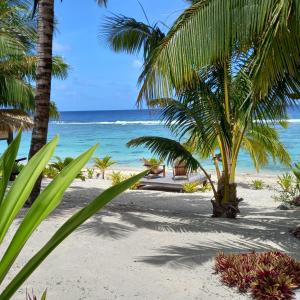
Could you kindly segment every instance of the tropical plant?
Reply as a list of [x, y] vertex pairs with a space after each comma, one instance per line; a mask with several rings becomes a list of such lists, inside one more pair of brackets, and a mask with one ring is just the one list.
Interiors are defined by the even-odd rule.
[[[155, 47], [151, 47], [152, 51], [147, 50], [144, 54], [144, 68], [139, 80], [142, 85], [138, 100], [139, 104], [143, 98], [149, 106], [163, 107], [164, 111], [162, 117], [166, 124], [179, 139], [185, 138], [184, 144], [189, 146], [184, 149], [174, 141], [163, 139], [147, 138], [137, 139], [129, 143], [130, 147], [145, 144], [157, 155], [161, 158], [166, 158], [172, 163], [177, 158], [191, 161], [189, 169], [198, 168], [200, 164], [191, 157], [195, 151], [203, 158], [211, 155], [215, 158], [215, 151], [220, 151], [220, 159], [214, 161], [219, 180], [218, 189], [213, 189], [215, 194], [214, 209], [214, 216], [222, 216], [235, 217], [238, 212], [238, 199], [236, 195], [235, 175], [237, 160], [241, 148], [245, 149], [250, 155], [257, 169], [268, 163], [269, 157], [286, 164], [290, 163], [289, 155], [279, 140], [278, 134], [274, 127], [277, 120], [285, 120], [287, 116], [286, 111], [287, 105], [293, 103], [291, 99], [292, 91], [296, 91], [300, 85], [296, 78], [290, 79], [288, 75], [278, 80], [265, 93], [260, 93], [257, 82], [253, 74], [257, 60], [256, 52], [259, 48], [258, 41], [250, 42], [251, 46], [240, 51], [230, 35], [211, 35], [212, 31], [231, 30], [231, 26], [215, 25], [204, 33], [209, 39], [210, 47], [219, 47], [218, 37], [229, 40], [221, 41], [222, 47], [226, 44], [226, 55], [218, 58], [217, 54], [211, 59], [211, 53], [217, 51], [207, 51], [206, 44], [199, 48], [203, 41], [202, 36], [198, 44], [193, 25], [188, 21], [195, 13], [212, 14], [217, 11], [207, 10], [207, 6], [219, 8], [220, 3], [225, 4], [223, 0], [214, 1], [190, 1], [192, 5], [178, 19], [165, 37], [161, 36]], [[117, 51], [125, 51], [131, 53], [136, 53], [145, 49], [146, 44], [154, 30], [145, 32], [146, 25], [121, 16], [107, 19], [103, 32], [111, 48]], [[191, 30], [185, 40], [187, 44], [180, 44], [181, 34], [187, 27]], [[228, 14], [233, 23], [235, 15], [231, 13], [231, 4], [223, 13]], [[210, 14], [209, 22], [222, 23], [223, 19], [213, 18]], [[192, 62], [184, 57], [191, 53], [197, 61]], [[245, 0], [235, 4], [241, 8], [250, 1]], [[177, 47], [174, 53], [172, 47], [164, 52], [170, 42]], [[251, 9], [252, 17], [256, 12], [256, 7]], [[219, 161], [222, 165], [222, 175], [219, 169]], [[190, 47], [189, 39], [194, 43], [194, 47]], [[173, 62], [181, 66], [178, 70]], [[205, 63], [198, 62], [205, 57]], [[157, 64], [162, 56], [164, 61]], [[178, 51], [177, 43], [182, 48]], [[197, 19], [202, 25], [203, 20]], [[271, 124], [265, 121], [271, 119]], [[189, 150], [191, 143], [193, 151]]]
[[95, 171], [95, 169], [93, 168], [89, 168], [86, 170], [88, 179], [92, 179], [94, 175]]
[[283, 175], [279, 176], [278, 175], [278, 180], [277, 182], [281, 189], [285, 192], [290, 192], [293, 187], [293, 178], [291, 174], [289, 173], [284, 173]]
[[[34, 111], [34, 87], [31, 83], [36, 79], [37, 57], [32, 55], [36, 40], [35, 20], [32, 20], [29, 14], [29, 2], [11, 0], [1, 3], [0, 10], [0, 39], [4, 44], [1, 43], [0, 56], [1, 60], [0, 65], [0, 107], [5, 109], [0, 109], [1, 120], [0, 125], [3, 130], [14, 130], [22, 128], [29, 129], [34, 125], [28, 115]], [[63, 79], [67, 75], [68, 65], [59, 57], [53, 57], [53, 75]], [[51, 117], [59, 117], [55, 104], [51, 101], [50, 110]]]
[[[33, 233], [44, 219], [52, 213], [61, 202], [65, 191], [70, 185], [76, 176], [92, 156], [98, 146], [94, 146], [68, 164], [41, 193], [22, 219], [7, 248], [0, 251], [4, 253], [0, 261], [0, 283], [2, 283], [26, 243]], [[37, 179], [38, 179], [55, 150], [58, 141], [58, 137], [56, 137], [41, 149], [35, 156], [30, 159], [13, 184], [7, 191], [7, 186], [10, 175], [14, 165], [21, 139], [20, 132], [15, 139], [0, 158], [1, 162], [2, 176], [0, 183], [0, 242], [2, 242], [15, 219], [24, 205], [32, 190]], [[59, 244], [83, 223], [102, 208], [115, 197], [127, 189], [146, 174], [146, 172], [142, 173], [125, 181], [120, 184], [105, 191], [83, 208], [70, 217], [56, 232], [52, 237], [25, 265], [16, 275], [9, 279], [7, 285], [1, 289], [0, 300], [9, 300], [25, 281], [34, 271]]]
[[[74, 158], [70, 157], [67, 157], [63, 159], [58, 156], [55, 156], [56, 161], [50, 163], [49, 166], [51, 168], [57, 170], [58, 174], [60, 172], [67, 166], [72, 162], [73, 162]], [[76, 178], [80, 179], [83, 181], [85, 181], [85, 177], [82, 171], [81, 171], [77, 174]]]
[[182, 189], [184, 193], [193, 193], [197, 192], [199, 186], [199, 182], [187, 182], [183, 184]]
[[58, 170], [51, 166], [47, 166], [44, 170], [43, 172], [43, 176], [51, 179], [55, 178], [58, 174], [59, 173]]
[[[201, 158], [215, 157], [215, 151], [220, 151], [220, 159], [214, 160], [217, 174], [221, 174], [219, 170], [219, 160], [222, 166], [222, 176], [218, 178], [218, 187], [214, 189], [213, 216], [220, 216], [235, 217], [238, 212], [238, 199], [236, 193], [235, 173], [239, 154], [241, 148], [248, 151], [257, 169], [268, 163], [269, 156], [283, 164], [290, 164], [290, 158], [282, 143], [280, 143], [278, 134], [275, 128], [275, 123], [265, 122], [265, 118], [272, 120], [277, 116], [281, 118], [286, 118], [286, 100], [279, 95], [273, 95], [258, 104], [255, 99], [255, 95], [249, 78], [242, 70], [235, 73], [233, 69], [225, 70], [220, 66], [212, 66], [200, 72], [197, 81], [197, 86], [185, 91], [176, 99], [161, 99], [149, 101], [150, 106], [158, 105], [163, 108], [162, 117], [166, 125], [177, 138], [184, 140], [182, 146], [178, 141], [156, 137], [144, 137], [132, 140], [127, 145], [132, 146], [146, 145], [155, 155], [162, 159], [167, 159], [168, 163], [172, 163], [177, 160], [184, 160], [190, 170], [196, 170], [200, 168], [205, 172], [199, 161], [195, 158], [195, 154]], [[224, 71], [230, 78], [230, 90], [226, 91], [224, 84]], [[225, 92], [228, 101], [226, 106], [223, 101]], [[226, 107], [230, 107], [230, 112], [226, 114]]]
[[253, 180], [251, 184], [252, 186], [255, 190], [259, 190], [263, 189], [264, 185], [264, 182], [262, 180], [256, 179], [254, 180]]
[[277, 183], [279, 187], [279, 189], [278, 194], [274, 195], [273, 198], [276, 201], [281, 202], [285, 205], [293, 207], [293, 206], [297, 206], [300, 198], [300, 185], [298, 176], [299, 168], [299, 164], [295, 164], [295, 166], [291, 167], [292, 171], [292, 174], [287, 172], [278, 177], [278, 179]]
[[147, 70], [140, 78], [143, 83], [139, 98], [145, 100], [172, 96], [174, 91], [190, 85], [194, 78], [195, 72], [205, 66], [219, 63], [226, 65], [233, 52], [239, 55], [246, 54], [250, 60], [249, 64], [255, 84], [255, 90], [264, 97], [268, 94], [275, 82], [279, 83], [288, 79], [290, 88], [290, 95], [299, 97], [299, 82], [295, 85], [294, 80], [298, 81], [299, 77], [300, 46], [299, 37], [300, 4], [298, 0], [277, 1], [269, 0], [264, 1], [254, 0], [198, 0], [192, 1], [192, 5], [181, 13], [160, 45], [152, 54], [145, 69]]
[[97, 158], [98, 157], [94, 158], [95, 165], [94, 163], [94, 165], [95, 167], [101, 170], [102, 178], [103, 179], [105, 179], [105, 171], [110, 167], [116, 163], [116, 162], [112, 160], [112, 157], [107, 155], [108, 156], [103, 157], [103, 159]]
[[221, 277], [221, 281], [229, 287], [237, 287], [240, 292], [250, 292], [254, 299], [262, 300], [269, 299], [294, 299], [295, 294], [293, 290], [300, 287], [300, 263], [286, 254], [273, 251], [273, 252], [234, 254], [228, 254], [220, 253], [215, 259], [215, 270]]
[[126, 179], [126, 176], [125, 176], [120, 172], [113, 171], [110, 175], [110, 178], [112, 182], [112, 186], [118, 185], [119, 184]]
[[[32, 290], [32, 295], [29, 294], [27, 290], [26, 291], [26, 300], [38, 300], [37, 296], [35, 295], [34, 294]], [[46, 300], [47, 292], [46, 290], [45, 290], [42, 295], [41, 299], [39, 300]]]

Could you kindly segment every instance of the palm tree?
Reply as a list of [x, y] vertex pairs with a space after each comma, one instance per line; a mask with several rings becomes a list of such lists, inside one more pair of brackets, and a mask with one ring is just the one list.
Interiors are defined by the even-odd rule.
[[287, 78], [290, 82], [290, 96], [299, 96], [299, 90], [294, 87], [293, 79], [299, 78], [300, 50], [300, 2], [296, 0], [267, 0], [263, 1], [257, 0], [207, 0], [201, 1], [189, 1], [193, 4], [181, 14], [169, 31], [163, 42], [153, 53], [146, 67], [148, 72], [142, 78], [143, 84], [139, 97], [139, 101], [172, 96], [174, 92], [188, 85], [193, 78], [195, 70], [199, 70], [204, 66], [219, 63], [225, 65], [233, 53], [251, 55], [251, 75], [255, 81], [254, 89], [264, 97], [268, 94], [274, 83]]
[[99, 169], [101, 170], [102, 175], [102, 179], [105, 179], [105, 171], [111, 166], [117, 162], [113, 161], [112, 160], [111, 156], [105, 156], [103, 159], [97, 158], [94, 159], [95, 163], [94, 166]]
[[[281, 85], [281, 93], [274, 91], [260, 102], [257, 101], [252, 82], [247, 74], [242, 70], [236, 72], [232, 67], [225, 71], [220, 66], [212, 66], [201, 70], [194, 86], [182, 92], [177, 99], [164, 99], [152, 100], [147, 103], [153, 106], [158, 105], [163, 108], [162, 116], [166, 125], [180, 140], [184, 140], [185, 146], [174, 140], [156, 137], [142, 137], [129, 142], [129, 146], [135, 146], [144, 145], [154, 152], [152, 153], [172, 163], [179, 159], [184, 160], [192, 171], [200, 167], [207, 176], [207, 173], [193, 154], [198, 153], [203, 157], [214, 156], [215, 150], [220, 151], [220, 155], [222, 167], [222, 175], [219, 179], [217, 188], [211, 183], [214, 191], [213, 214], [216, 217], [224, 216], [235, 217], [239, 211], [238, 206], [239, 200], [236, 189], [235, 177], [238, 158], [241, 147], [248, 151], [257, 169], [266, 164], [269, 156], [281, 163], [290, 165], [290, 158], [284, 147], [279, 141], [278, 134], [274, 127], [277, 119], [282, 120], [287, 118], [286, 110], [288, 102], [293, 103], [292, 99], [288, 101], [284, 96], [283, 88]], [[227, 113], [226, 105], [223, 101], [225, 90], [224, 72], [231, 81], [226, 83], [229, 87], [227, 104], [230, 109], [229, 117]]]
[[[36, 83], [35, 108], [34, 121], [29, 157], [30, 158], [42, 148], [46, 144], [48, 132], [50, 102], [51, 86], [52, 64], [53, 31], [54, 27], [54, 0], [34, 0], [34, 8], [33, 15], [37, 9], [38, 11], [38, 61]], [[30, 202], [34, 201], [40, 192], [41, 183], [42, 177], [37, 181], [32, 193]], [[97, 4], [106, 6], [108, 0], [96, 0]]]
[[[292, 0], [284, 2], [280, 1], [227, 0], [203, 1], [187, 1], [192, 4], [177, 20], [167, 34], [144, 59], [144, 68], [138, 82], [142, 84], [137, 103], [145, 100], [149, 106], [154, 102], [161, 104], [174, 97], [180, 100], [169, 106], [171, 112], [166, 121], [177, 125], [171, 126], [181, 137], [192, 132], [190, 136], [198, 142], [202, 140], [207, 149], [201, 149], [201, 155], [213, 154], [217, 146], [221, 153], [224, 175], [220, 180], [218, 189], [223, 197], [216, 197], [220, 212], [215, 209], [216, 215], [227, 213], [220, 206], [224, 202], [229, 209], [228, 215], [232, 214], [232, 206], [237, 213], [236, 188], [234, 181], [236, 165], [239, 150], [242, 146], [248, 150], [254, 161], [256, 167], [267, 162], [266, 153], [279, 156], [281, 162], [287, 162], [287, 156], [281, 144], [276, 144], [279, 135], [270, 126], [259, 124], [254, 120], [279, 119], [286, 119], [286, 108], [292, 98], [299, 97], [300, 83], [297, 68], [299, 64], [299, 27], [297, 23], [299, 12], [299, 4]], [[117, 19], [111, 18], [104, 27], [104, 33], [112, 49], [130, 52], [142, 50], [140, 40], [128, 31], [141, 31], [143, 25], [139, 25], [139, 30], [133, 27], [129, 28]], [[183, 152], [183, 147], [176, 148], [170, 141], [170, 150], [166, 146], [168, 141], [160, 140], [166, 148], [160, 148], [152, 140], [142, 139], [131, 142], [131, 145], [143, 143], [159, 153], [175, 149]], [[206, 112], [198, 122], [190, 122], [190, 112], [185, 105], [191, 105], [200, 114]], [[286, 41], [285, 46], [277, 51], [279, 41]], [[274, 58], [277, 62], [272, 65], [270, 74], [266, 71]], [[203, 110], [203, 99], [206, 99], [206, 110]], [[171, 153], [170, 162], [177, 155]], [[259, 146], [264, 146], [261, 151], [257, 151]], [[270, 27], [266, 19], [271, 21]], [[297, 13], [292, 8], [298, 8]], [[235, 85], [242, 88], [238, 90]], [[126, 17], [121, 16], [125, 21]], [[194, 160], [193, 165], [197, 165]]]

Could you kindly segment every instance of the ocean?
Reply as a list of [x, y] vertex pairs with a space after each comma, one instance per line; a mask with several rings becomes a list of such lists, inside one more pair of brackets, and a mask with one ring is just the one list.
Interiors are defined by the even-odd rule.
[[[62, 157], [72, 156], [73, 158], [95, 144], [100, 144], [95, 156], [99, 156], [110, 155], [117, 162], [120, 167], [138, 167], [142, 165], [141, 160], [143, 158], [151, 157], [151, 153], [146, 149], [141, 147], [137, 148], [127, 148], [126, 143], [130, 140], [137, 137], [150, 135], [155, 136], [172, 137], [169, 131], [159, 120], [159, 112], [154, 110], [116, 110], [112, 111], [89, 111], [61, 112], [60, 121], [51, 121], [49, 125], [49, 140], [58, 133], [60, 140], [55, 155]], [[286, 146], [290, 153], [294, 162], [300, 161], [300, 106], [299, 109], [290, 110], [289, 115], [290, 119], [288, 129], [279, 129], [281, 140]], [[248, 155], [242, 151], [239, 158], [238, 169], [241, 171], [255, 171]], [[26, 157], [28, 154], [31, 134], [28, 132], [23, 134], [19, 157]], [[270, 164], [262, 169], [262, 172], [282, 172], [288, 168], [270, 161]], [[6, 144], [3, 140], [0, 144], [0, 153], [5, 149]], [[206, 161], [202, 163], [208, 167], [212, 167], [211, 161]]]

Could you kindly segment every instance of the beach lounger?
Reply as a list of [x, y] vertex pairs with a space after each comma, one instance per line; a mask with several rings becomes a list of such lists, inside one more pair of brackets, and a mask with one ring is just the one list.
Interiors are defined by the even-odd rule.
[[187, 166], [185, 162], [177, 162], [179, 163], [175, 163], [175, 165], [173, 167], [173, 178], [174, 180], [179, 179], [184, 179], [182, 178], [189, 179], [189, 172]]

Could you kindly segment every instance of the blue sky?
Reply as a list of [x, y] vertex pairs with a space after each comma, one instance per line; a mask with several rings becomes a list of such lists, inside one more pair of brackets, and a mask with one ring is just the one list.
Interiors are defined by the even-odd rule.
[[[97, 6], [93, 0], [65, 0], [61, 2], [56, 0], [56, 16], [58, 25], [54, 40], [54, 54], [63, 56], [70, 67], [69, 78], [63, 81], [53, 80], [52, 91], [52, 98], [57, 104], [60, 111], [73, 110], [101, 110], [134, 109], [138, 90], [137, 83], [141, 62], [139, 57], [112, 52], [99, 38], [100, 27], [106, 15], [113, 13], [121, 14], [145, 21], [142, 11], [137, 0], [110, 0], [107, 10]], [[178, 15], [186, 6], [185, 0], [140, 0], [147, 13], [150, 23], [161, 21], [170, 25]]]

